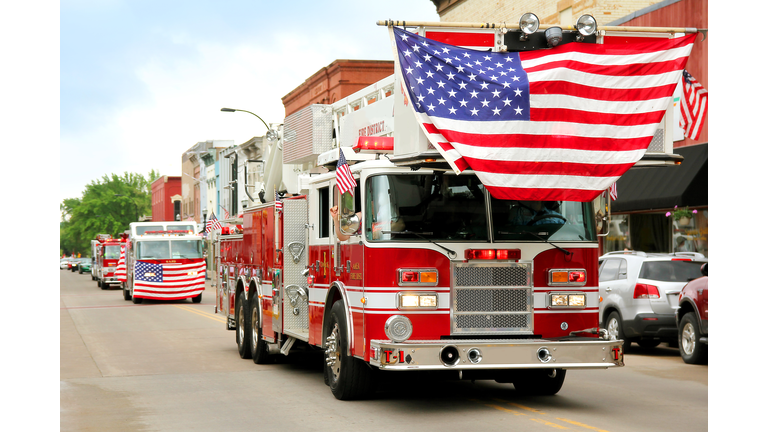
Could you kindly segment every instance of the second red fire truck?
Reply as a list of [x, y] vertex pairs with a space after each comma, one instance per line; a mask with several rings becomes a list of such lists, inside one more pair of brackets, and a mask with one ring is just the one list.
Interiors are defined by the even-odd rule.
[[[529, 394], [551, 395], [559, 392], [568, 369], [604, 369], [624, 366], [621, 341], [610, 340], [598, 321], [598, 237], [605, 224], [604, 202], [506, 200], [494, 198], [471, 170], [456, 175], [420, 131], [397, 73], [333, 105], [313, 105], [285, 119], [280, 140], [268, 150], [301, 171], [296, 178], [282, 178], [287, 194], [278, 207], [274, 201], [247, 208], [239, 218], [222, 221], [226, 227], [211, 234], [215, 266], [216, 312], [227, 318], [227, 329], [234, 330], [240, 356], [264, 364], [277, 355], [287, 355], [299, 345], [324, 350], [324, 377], [336, 399], [364, 398], [374, 390], [376, 380], [385, 374], [412, 371], [451, 371], [459, 379], [488, 379], [513, 384], [516, 390]], [[342, 152], [357, 184], [354, 193], [339, 193], [335, 168]], [[499, 29], [489, 29], [491, 48], [498, 50]], [[657, 161], [672, 152], [659, 151]], [[340, 214], [336, 225], [331, 210]]]

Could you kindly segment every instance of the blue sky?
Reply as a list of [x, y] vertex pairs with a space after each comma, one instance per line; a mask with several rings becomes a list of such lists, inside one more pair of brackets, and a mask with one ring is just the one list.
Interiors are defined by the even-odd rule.
[[392, 53], [386, 28], [375, 25], [377, 20], [390, 19], [440, 21], [431, 0], [390, 0], [383, 2], [344, 0], [331, 2], [303, 1], [284, 2], [232, 0], [224, 1], [65, 0], [60, 2], [60, 200], [80, 196], [86, 184], [109, 173], [138, 172], [146, 175], [152, 168], [166, 175], [181, 175], [181, 154], [196, 142], [210, 139], [233, 140], [237, 144], [264, 133], [263, 124], [248, 114], [219, 112], [222, 106], [251, 110], [268, 122], [281, 122], [284, 114], [281, 98], [318, 70], [337, 59], [365, 59], [392, 60]]

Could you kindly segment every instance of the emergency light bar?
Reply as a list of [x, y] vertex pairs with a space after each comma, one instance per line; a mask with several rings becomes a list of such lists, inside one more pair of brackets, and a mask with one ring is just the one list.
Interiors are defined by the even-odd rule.
[[502, 260], [521, 260], [521, 249], [467, 249], [465, 252], [465, 260], [493, 260], [497, 259]]
[[351, 148], [356, 153], [371, 153], [375, 154], [380, 153], [394, 153], [394, 137], [374, 137], [360, 136], [356, 145]]
[[144, 235], [145, 234], [164, 235], [180, 235], [193, 234], [193, 231], [183, 230], [151, 230], [149, 231], [145, 231]]

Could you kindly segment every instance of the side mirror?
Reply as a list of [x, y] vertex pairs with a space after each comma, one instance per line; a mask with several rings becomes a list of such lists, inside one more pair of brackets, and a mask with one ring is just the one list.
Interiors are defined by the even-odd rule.
[[360, 226], [360, 218], [354, 213], [346, 215], [342, 215], [340, 218], [340, 230], [343, 234], [350, 235], [354, 235], [358, 230]]
[[708, 276], [708, 263], [704, 263], [701, 267], [701, 272], [703, 276]]

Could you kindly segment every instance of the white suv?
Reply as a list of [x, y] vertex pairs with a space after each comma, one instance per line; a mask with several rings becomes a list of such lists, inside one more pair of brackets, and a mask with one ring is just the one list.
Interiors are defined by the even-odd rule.
[[680, 252], [672, 254], [656, 254], [632, 251], [607, 253], [599, 258], [599, 287], [600, 301], [599, 305], [600, 321], [612, 339], [623, 339], [625, 353], [630, 348], [631, 342], [636, 342], [642, 347], [655, 347], [661, 342], [668, 342], [674, 347], [677, 342], [677, 328], [675, 318], [675, 313], [678, 307], [678, 297], [683, 287], [690, 281], [701, 275], [701, 265], [708, 260], [703, 254]]

